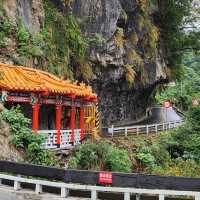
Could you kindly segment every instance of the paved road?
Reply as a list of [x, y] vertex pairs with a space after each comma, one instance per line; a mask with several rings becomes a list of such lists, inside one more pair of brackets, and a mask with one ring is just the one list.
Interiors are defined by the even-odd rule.
[[153, 107], [151, 111], [152, 113], [152, 114], [150, 118], [143, 121], [137, 124], [144, 125], [149, 124], [160, 123], [172, 121], [177, 121], [182, 119], [181, 115], [179, 115], [172, 107], [170, 108], [166, 108], [168, 109], [161, 107], [154, 107], [154, 109]]

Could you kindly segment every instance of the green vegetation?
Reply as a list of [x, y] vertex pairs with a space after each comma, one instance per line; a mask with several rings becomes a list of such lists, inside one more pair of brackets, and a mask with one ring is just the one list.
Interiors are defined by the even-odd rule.
[[200, 74], [198, 57], [194, 55], [196, 54], [191, 53], [187, 53], [189, 54], [185, 54], [184, 63], [182, 69], [181, 79], [176, 81], [175, 84], [177, 85], [164, 88], [166, 90], [160, 91], [159, 90], [156, 99], [158, 104], [161, 104], [166, 100], [170, 99], [174, 104], [177, 107], [183, 111], [187, 111], [192, 105], [192, 100], [193, 98], [198, 99], [200, 98]]
[[17, 149], [25, 151], [27, 158], [26, 156], [27, 161], [32, 163], [37, 164], [52, 166], [56, 165], [56, 159], [54, 155], [54, 154], [49, 151], [42, 149], [42, 143], [44, 142], [44, 138], [40, 135], [37, 135], [32, 132], [31, 129], [28, 128], [30, 124], [30, 120], [29, 119], [24, 117], [24, 116], [21, 112], [19, 106], [15, 107], [13, 107], [9, 110], [5, 109], [3, 111], [0, 115], [0, 117], [10, 125], [10, 131], [12, 135], [12, 144], [16, 146]]
[[91, 46], [97, 46], [95, 45], [99, 46], [103, 46], [104, 45], [106, 41], [105, 38], [103, 38], [102, 34], [96, 33], [91, 37], [88, 37], [86, 40], [88, 45]]
[[[181, 127], [168, 133], [165, 133], [155, 139], [153, 139], [150, 141], [145, 141], [143, 147], [149, 150], [140, 158], [147, 168], [147, 172], [165, 175], [190, 176], [200, 176], [200, 157], [199, 144], [200, 138], [199, 134], [200, 128], [200, 119], [199, 121], [200, 113], [200, 106], [195, 108], [191, 108], [187, 115], [187, 119], [184, 125]], [[138, 152], [141, 152], [140, 147]]]
[[76, 77], [80, 78], [79, 79], [79, 80], [83, 80], [87, 81], [91, 80], [94, 75], [93, 72], [92, 68], [92, 64], [88, 61], [84, 60], [86, 59], [84, 58], [80, 59], [77, 59], [76, 63], [77, 63]]
[[115, 143], [116, 143], [121, 147], [125, 149], [129, 149], [129, 157], [132, 162], [132, 168], [134, 172], [138, 172], [142, 173], [164, 175], [185, 176], [196, 177], [200, 177], [200, 138], [199, 134], [200, 128], [200, 107], [192, 108], [188, 111], [185, 124], [181, 127], [152, 138], [142, 137], [135, 137], [127, 139], [116, 139]]
[[56, 74], [61, 75], [68, 76], [68, 72], [68, 71], [73, 70], [69, 66], [71, 59], [75, 60], [84, 57], [85, 55], [87, 45], [86, 40], [82, 37], [80, 29], [74, 17], [70, 15], [63, 15], [63, 13], [59, 13], [57, 9], [48, 1], [44, 1], [45, 9], [45, 27], [41, 34], [45, 34], [45, 41], [46, 47], [44, 48], [44, 52], [46, 56], [47, 60], [47, 65], [48, 70]]
[[[83, 37], [79, 26], [75, 19], [72, 15], [60, 13], [53, 5], [49, 0], [44, 0], [45, 17], [45, 21], [44, 26], [40, 32], [35, 34], [30, 34], [28, 30], [23, 23], [23, 22], [20, 18], [18, 21], [17, 27], [14, 26], [12, 21], [7, 17], [6, 17], [3, 9], [0, 9], [0, 47], [3, 48], [7, 47], [7, 42], [10, 38], [16, 42], [16, 46], [11, 47], [16, 49], [17, 55], [10, 55], [11, 59], [17, 64], [22, 65], [33, 65], [33, 61], [35, 61], [38, 68], [48, 71], [57, 75], [64, 78], [74, 79], [75, 73], [72, 66], [76, 60], [83, 61], [83, 63], [78, 62], [75, 64], [80, 64], [80, 67], [85, 65], [86, 61], [85, 56], [88, 45], [88, 41]], [[82, 75], [85, 77], [85, 74]], [[100, 36], [98, 39], [100, 40]], [[83, 72], [86, 70], [82, 70]]]
[[118, 48], [123, 48], [124, 46], [124, 41], [125, 43], [124, 36], [124, 30], [121, 28], [117, 28], [115, 35], [115, 42]]
[[140, 30], [141, 31], [143, 32], [143, 36], [141, 40], [141, 45], [140, 43], [145, 58], [151, 60], [155, 58], [157, 48], [159, 37], [160, 32], [158, 27], [156, 27], [152, 17], [149, 15], [150, 6], [152, 3], [151, 1], [143, 0], [138, 0], [139, 4], [140, 12], [137, 19], [138, 26]]
[[[159, 28], [156, 26], [152, 16], [150, 14], [150, 5], [156, 2], [153, 2], [145, 0], [141, 0], [137, 1], [138, 5], [136, 19], [137, 29], [133, 30], [130, 34], [129, 40], [126, 44], [127, 48], [127, 52], [126, 56], [127, 58], [127, 62], [125, 66], [125, 75], [127, 83], [130, 87], [136, 76], [144, 85], [148, 80], [148, 75], [145, 69], [145, 64], [147, 64], [151, 62], [155, 62], [156, 52], [160, 34], [159, 32]], [[126, 39], [123, 34], [123, 29], [120, 33], [118, 29], [115, 36], [116, 43], [118, 47], [123, 47]], [[131, 73], [130, 67], [128, 69], [127, 66], [133, 66], [134, 70], [132, 68], [132, 72]]]
[[130, 65], [125, 65], [125, 78], [127, 82], [129, 87], [131, 87], [134, 83], [135, 78], [136, 74], [136, 73], [132, 66]]
[[200, 18], [194, 15], [199, 12], [200, 7], [194, 7], [192, 4], [192, 0], [166, 0], [159, 4], [160, 10], [158, 16], [161, 29], [161, 36], [163, 40], [168, 53], [167, 54], [167, 58], [169, 62], [168, 66], [171, 68], [173, 75], [175, 72], [176, 76], [171, 77], [176, 80], [180, 74], [182, 61], [185, 52], [193, 50], [197, 52], [200, 48], [200, 36], [198, 27], [195, 27], [194, 23]]
[[155, 137], [139, 137], [115, 139], [111, 142], [104, 140], [97, 143], [86, 143], [75, 149], [69, 161], [69, 168], [77, 169], [96, 170], [103, 170], [123, 172], [138, 172], [150, 174], [167, 175], [181, 176], [200, 177], [200, 134], [199, 136], [200, 128], [200, 107], [193, 107], [187, 113], [185, 123], [180, 127], [171, 131], [163, 133]]
[[[167, 174], [171, 173], [171, 175], [173, 175], [177, 173], [179, 173], [179, 175], [190, 176], [200, 176], [200, 159], [199, 144], [200, 138], [199, 134], [200, 128], [200, 123], [199, 119], [200, 115], [200, 107], [195, 107], [197, 108], [191, 108], [187, 115], [187, 119], [185, 124], [181, 127], [169, 133], [162, 135], [158, 140], [162, 147], [164, 147], [165, 151], [167, 151], [170, 156], [170, 160], [163, 165], [155, 167], [152, 172], [164, 174], [166, 172]], [[192, 165], [196, 170], [189, 169]]]
[[29, 56], [30, 53], [29, 48], [30, 33], [29, 33], [21, 22], [20, 22], [18, 26], [17, 35], [17, 39], [18, 45], [17, 52], [22, 56]]
[[125, 150], [116, 147], [106, 141], [102, 141], [99, 143], [88, 143], [84, 144], [77, 148], [73, 154], [73, 155], [69, 161], [69, 168], [77, 169], [94, 170], [106, 170], [111, 171], [126, 172], [130, 172], [131, 170], [131, 162], [128, 156], [128, 152]]
[[[185, 124], [181, 127], [167, 133], [164, 133], [156, 137], [150, 138], [133, 138], [128, 140], [124, 139], [125, 143], [129, 143], [125, 146], [118, 142], [118, 148], [114, 143], [103, 140], [97, 143], [86, 143], [76, 148], [73, 152], [68, 164], [68, 167], [74, 169], [97, 170], [102, 170], [122, 172], [132, 172], [130, 171], [164, 175], [187, 176], [196, 177], [200, 177], [200, 138], [199, 134], [200, 128], [200, 107], [196, 107], [190, 109], [187, 115]], [[29, 128], [30, 120], [24, 117], [19, 107], [14, 107], [10, 110], [5, 109], [1, 114], [1, 118], [7, 122], [10, 126], [10, 130], [12, 135], [12, 142], [16, 147], [17, 149], [25, 151], [27, 161], [37, 164], [52, 166], [58, 164], [53, 153], [42, 149], [41, 146], [44, 140], [41, 136], [33, 134]]]
[[5, 14], [2, 8], [0, 6], [0, 48], [5, 48], [7, 45], [8, 38], [11, 34], [13, 26], [14, 26], [11, 20], [5, 16]]

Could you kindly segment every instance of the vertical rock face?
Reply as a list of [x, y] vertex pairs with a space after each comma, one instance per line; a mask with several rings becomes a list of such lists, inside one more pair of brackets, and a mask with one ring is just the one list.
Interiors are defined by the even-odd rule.
[[7, 16], [16, 22], [17, 20], [21, 19], [23, 23], [27, 28], [30, 32], [34, 34], [34, 33], [39, 32], [43, 24], [44, 18], [44, 12], [42, 0], [3, 0], [3, 6], [6, 12]]
[[[90, 47], [90, 51], [88, 55], [91, 61], [100, 65], [100, 69], [96, 70], [97, 66], [93, 67], [96, 75], [92, 83], [99, 96], [100, 106], [102, 114], [103, 125], [126, 123], [139, 120], [146, 116], [146, 109], [153, 103], [153, 94], [156, 84], [165, 80], [166, 79], [165, 68], [166, 67], [162, 52], [156, 44], [156, 49], [148, 48], [151, 44], [151, 38], [146, 38], [151, 34], [146, 26], [146, 23], [151, 29], [156, 29], [149, 13], [151, 12], [155, 12], [155, 9], [149, 10], [146, 18], [142, 18], [141, 11], [139, 7], [138, 1], [134, 0], [78, 0], [72, 2], [72, 12], [79, 20], [83, 31], [89, 38], [90, 36], [99, 33], [105, 42], [102, 44], [97, 44]], [[128, 87], [126, 80], [126, 67], [127, 65], [131, 67], [136, 75], [134, 82], [135, 83]], [[146, 48], [141, 44], [147, 42]], [[154, 42], [159, 44], [159, 40]], [[121, 30], [121, 35], [118, 34]]]
[[76, 0], [73, 2], [72, 9], [73, 7], [73, 12], [81, 21], [82, 26], [84, 32], [90, 35], [95, 34], [102, 34], [106, 39], [110, 39], [113, 35], [116, 30], [117, 21], [120, 15], [121, 11], [121, 6], [118, 0], [109, 0], [111, 1], [103, 0]]
[[43, 7], [42, 0], [18, 0], [18, 10], [19, 16], [21, 16], [23, 21], [25, 25], [29, 30], [32, 34], [33, 33], [39, 32], [43, 24], [44, 18], [44, 12]]

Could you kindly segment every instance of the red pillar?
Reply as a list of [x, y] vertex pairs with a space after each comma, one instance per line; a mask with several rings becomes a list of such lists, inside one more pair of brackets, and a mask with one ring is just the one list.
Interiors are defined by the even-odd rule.
[[56, 124], [55, 124], [57, 132], [57, 145], [60, 145], [60, 136], [61, 122], [61, 114], [62, 106], [59, 104], [57, 104], [56, 107]]
[[73, 104], [71, 108], [70, 119], [70, 128], [72, 132], [71, 133], [71, 137], [70, 142], [74, 142], [74, 134], [75, 124], [75, 120], [76, 108]]
[[32, 129], [35, 133], [36, 132], [38, 131], [38, 127], [39, 113], [39, 105], [40, 104], [37, 103], [33, 104], [33, 108], [32, 121]]
[[84, 138], [84, 107], [82, 106], [80, 107], [79, 120], [79, 129], [81, 129], [81, 132], [80, 135], [81, 133], [80, 138], [81, 142]]

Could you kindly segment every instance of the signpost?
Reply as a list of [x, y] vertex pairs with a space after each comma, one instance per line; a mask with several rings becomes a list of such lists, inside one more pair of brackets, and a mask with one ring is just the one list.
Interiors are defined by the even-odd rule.
[[165, 108], [165, 120], [167, 123], [167, 109], [171, 107], [171, 102], [168, 100], [163, 103], [163, 107]]
[[165, 108], [170, 108], [171, 106], [171, 102], [169, 101], [165, 101], [163, 105], [164, 105]]
[[194, 98], [193, 97], [192, 102], [193, 107], [195, 107], [199, 105], [199, 103], [198, 99]]

